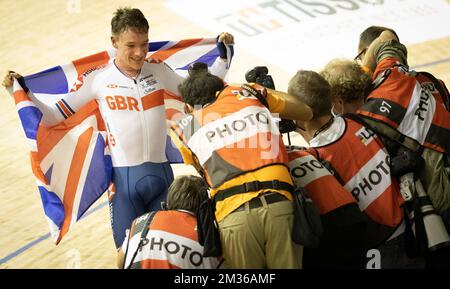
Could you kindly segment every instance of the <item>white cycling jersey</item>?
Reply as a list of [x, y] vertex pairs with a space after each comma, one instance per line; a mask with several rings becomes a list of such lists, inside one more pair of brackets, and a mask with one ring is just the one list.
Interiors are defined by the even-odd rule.
[[[47, 125], [54, 125], [69, 117], [90, 101], [96, 100], [103, 118], [107, 126], [110, 151], [114, 167], [134, 166], [147, 162], [161, 163], [167, 161], [165, 153], [167, 133], [166, 128], [166, 114], [164, 102], [164, 94], [171, 94], [179, 95], [178, 86], [184, 79], [164, 63], [145, 62], [137, 78], [131, 78], [123, 74], [112, 61], [106, 65], [84, 73], [68, 94], [54, 105], [48, 106], [35, 99], [35, 103], [43, 113], [43, 122]], [[218, 58], [211, 68], [211, 72], [223, 78], [226, 72], [226, 60]]]

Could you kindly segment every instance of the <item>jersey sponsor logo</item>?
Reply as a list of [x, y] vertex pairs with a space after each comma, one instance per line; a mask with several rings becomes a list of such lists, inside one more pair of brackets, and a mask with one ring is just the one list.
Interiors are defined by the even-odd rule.
[[156, 90], [156, 86], [158, 82], [156, 78], [153, 77], [153, 75], [150, 75], [146, 77], [141, 79], [140, 80], [139, 82], [142, 88], [142, 89], [146, 95]]
[[84, 79], [83, 75], [80, 75], [77, 79], [74, 84], [70, 90], [70, 92], [74, 92], [78, 90], [84, 83]]
[[139, 103], [138, 100], [130, 96], [126, 96], [126, 97], [118, 95], [114, 95], [116, 96], [106, 96], [105, 99], [107, 103], [109, 108], [112, 110], [127, 110], [134, 111], [132, 110], [140, 111], [139, 107]]
[[153, 77], [153, 74], [148, 74], [150, 75], [147, 75], [141, 78], [140, 81], [144, 80], [148, 78]]
[[331, 174], [317, 159], [310, 155], [306, 155], [308, 156], [303, 156], [293, 160], [289, 162], [290, 171], [295, 183], [296, 187], [305, 187], [312, 182], [323, 177]]
[[131, 87], [120, 85], [114, 84], [112, 83], [105, 86], [108, 88], [113, 88], [111, 89], [119, 88], [128, 89], [132, 89]]
[[105, 64], [103, 65], [97, 66], [89, 69], [85, 71], [82, 75], [84, 77], [86, 77], [93, 72], [97, 70], [99, 70], [107, 66], [109, 64]]

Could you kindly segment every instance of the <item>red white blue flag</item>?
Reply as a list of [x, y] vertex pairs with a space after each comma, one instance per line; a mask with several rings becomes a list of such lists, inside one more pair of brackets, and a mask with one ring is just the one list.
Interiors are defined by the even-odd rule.
[[[95, 54], [64, 65], [54, 67], [38, 73], [24, 77], [28, 92], [16, 80], [14, 84], [14, 97], [19, 116], [31, 149], [31, 164], [41, 197], [45, 214], [49, 222], [51, 236], [57, 245], [73, 224], [79, 220], [91, 206], [111, 185], [112, 163], [108, 150], [106, 129], [96, 101], [92, 101], [63, 122], [49, 128], [41, 124], [42, 114], [30, 98], [30, 94], [49, 105], [53, 105], [62, 99], [74, 85], [81, 74], [90, 69], [108, 63], [115, 55], [115, 49]], [[200, 61], [212, 65], [219, 55], [214, 38], [203, 38], [178, 41], [149, 42], [149, 52], [147, 56], [153, 59], [166, 62], [170, 67], [182, 76], [187, 75], [187, 69], [191, 63]], [[171, 119], [175, 113], [182, 113], [184, 105], [180, 99], [172, 98], [166, 100], [167, 119]], [[170, 163], [183, 162], [179, 153], [169, 141], [165, 152]]]

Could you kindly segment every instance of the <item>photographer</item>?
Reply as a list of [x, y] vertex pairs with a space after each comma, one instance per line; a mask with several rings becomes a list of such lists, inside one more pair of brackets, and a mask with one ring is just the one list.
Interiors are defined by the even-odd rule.
[[197, 233], [197, 222], [195, 214], [203, 201], [208, 198], [207, 186], [201, 178], [196, 176], [187, 175], [177, 177], [169, 188], [166, 206], [166, 210], [154, 211], [143, 215], [134, 220], [121, 248], [118, 252], [117, 261], [118, 268], [147, 269], [215, 269], [219, 264], [219, 258], [203, 258], [203, 248], [199, 243]]
[[[450, 176], [448, 172], [450, 165], [450, 122], [449, 101], [450, 95], [443, 82], [426, 72], [418, 72], [410, 70], [407, 61], [407, 48], [399, 42], [397, 34], [391, 29], [383, 27], [371, 26], [361, 34], [358, 52], [362, 57], [362, 65], [368, 68], [376, 86], [368, 96], [366, 102], [358, 111], [374, 129], [401, 139], [402, 146], [406, 147], [414, 151], [420, 151], [420, 155], [425, 161], [424, 166], [417, 173], [436, 210], [441, 214], [450, 213]], [[410, 111], [414, 113], [405, 113]]]
[[299, 71], [289, 82], [289, 93], [307, 104], [313, 109], [314, 119], [301, 123], [306, 131], [304, 136], [316, 153], [316, 158], [325, 160], [332, 165], [334, 175], [341, 183], [356, 199], [360, 208], [369, 218], [366, 234], [367, 248], [377, 248], [381, 254], [381, 268], [424, 268], [424, 258], [409, 258], [406, 254], [404, 239], [405, 235], [404, 215], [401, 207], [404, 203], [397, 180], [391, 173], [389, 165], [390, 159], [385, 147], [378, 136], [371, 130], [345, 115], [333, 118], [331, 111], [330, 87], [327, 81], [317, 73], [312, 71]]
[[[308, 120], [312, 118], [312, 113], [310, 108], [290, 95], [254, 84], [224, 86], [223, 81], [219, 78], [210, 74], [202, 64], [196, 64], [180, 87], [180, 91], [186, 104], [186, 111], [192, 114], [173, 125], [174, 141], [180, 147], [185, 163], [194, 165], [212, 189], [210, 193], [213, 203], [216, 219], [219, 225], [220, 238], [225, 261], [228, 268], [301, 268], [301, 246], [294, 243], [291, 237], [293, 221], [292, 182], [287, 164], [287, 156], [281, 136], [270, 112], [278, 113], [285, 118]], [[260, 100], [267, 101], [267, 108]]]
[[[366, 267], [366, 248], [364, 241], [367, 222], [367, 216], [361, 212], [355, 199], [329, 171], [330, 165], [318, 160], [314, 149], [293, 146], [288, 148], [289, 164], [295, 187], [298, 192], [298, 198], [311, 198], [304, 202], [303, 208], [299, 206], [298, 210], [304, 210], [304, 216], [301, 211], [299, 216], [307, 220], [296, 219], [298, 225], [294, 225], [294, 229], [298, 235], [298, 239], [304, 246], [303, 265], [304, 269], [362, 269]], [[313, 214], [307, 210], [307, 202], [312, 203], [316, 210]]]

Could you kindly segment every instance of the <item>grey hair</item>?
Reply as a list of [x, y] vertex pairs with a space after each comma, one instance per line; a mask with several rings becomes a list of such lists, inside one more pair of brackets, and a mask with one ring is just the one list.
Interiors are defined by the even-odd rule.
[[360, 65], [353, 61], [345, 59], [335, 59], [330, 61], [320, 73], [328, 82], [331, 88], [331, 95], [341, 99], [346, 103], [350, 103], [357, 100], [364, 100], [370, 92], [372, 80], [369, 74], [365, 72]]
[[305, 70], [299, 70], [289, 82], [288, 87], [288, 93], [309, 106], [313, 110], [314, 119], [324, 116], [330, 113], [331, 107], [330, 90], [330, 86], [326, 80], [320, 75], [317, 72]]

